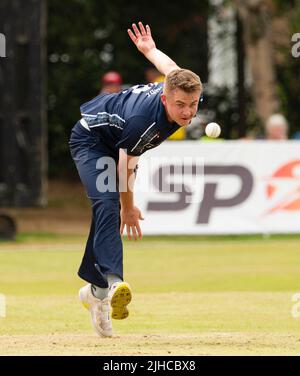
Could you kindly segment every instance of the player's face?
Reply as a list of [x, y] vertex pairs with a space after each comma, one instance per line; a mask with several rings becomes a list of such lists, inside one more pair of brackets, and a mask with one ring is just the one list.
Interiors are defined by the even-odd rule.
[[168, 93], [162, 94], [161, 99], [165, 107], [167, 115], [169, 121], [174, 122], [181, 126], [186, 126], [190, 123], [192, 119], [196, 114], [200, 97], [200, 91], [196, 91], [191, 93], [187, 93], [180, 89], [176, 89]]

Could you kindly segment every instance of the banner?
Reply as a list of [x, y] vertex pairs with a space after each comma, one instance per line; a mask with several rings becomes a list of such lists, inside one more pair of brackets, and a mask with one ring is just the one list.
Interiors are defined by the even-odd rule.
[[141, 209], [145, 219], [141, 224], [144, 234], [235, 234], [274, 233], [300, 233], [300, 141], [214, 141], [210, 142], [200, 141], [169, 141], [152, 150], [147, 151], [140, 159], [135, 188], [135, 203]]

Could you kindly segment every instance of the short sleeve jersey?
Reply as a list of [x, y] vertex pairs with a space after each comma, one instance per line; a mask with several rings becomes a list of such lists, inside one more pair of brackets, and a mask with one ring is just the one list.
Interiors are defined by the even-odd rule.
[[97, 133], [102, 141], [116, 154], [119, 148], [125, 149], [128, 155], [138, 156], [144, 153], [144, 152], [157, 146], [177, 130], [181, 127], [175, 123], [170, 123], [167, 118], [165, 110], [160, 97], [163, 87], [163, 83], [154, 83], [146, 85], [137, 85], [116, 94], [101, 94], [80, 107], [82, 117], [87, 123], [91, 131]]

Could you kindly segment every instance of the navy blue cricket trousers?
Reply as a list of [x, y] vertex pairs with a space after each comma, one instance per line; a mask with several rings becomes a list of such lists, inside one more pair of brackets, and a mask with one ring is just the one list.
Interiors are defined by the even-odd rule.
[[[106, 274], [116, 274], [123, 280], [123, 248], [120, 233], [120, 207], [119, 194], [117, 186], [117, 172], [118, 156], [105, 145], [101, 140], [100, 136], [84, 128], [79, 121], [73, 128], [71, 134], [69, 144], [72, 157], [75, 163], [80, 177], [92, 206], [92, 219], [90, 231], [81, 265], [78, 271], [78, 275], [86, 281], [100, 287], [104, 288], [108, 286]], [[99, 159], [108, 157], [113, 160], [116, 167], [113, 173], [110, 181], [114, 181], [114, 188], [107, 192], [102, 192], [97, 186], [97, 180], [100, 174], [107, 169], [99, 164]]]

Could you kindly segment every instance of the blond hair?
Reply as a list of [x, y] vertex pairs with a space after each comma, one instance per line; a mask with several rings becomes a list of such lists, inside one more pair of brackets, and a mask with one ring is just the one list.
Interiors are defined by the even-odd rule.
[[164, 87], [165, 85], [165, 91], [169, 92], [174, 90], [178, 88], [188, 93], [190, 93], [200, 90], [198, 91], [202, 92], [202, 84], [199, 76], [193, 72], [187, 69], [175, 69], [170, 72], [166, 77]]

